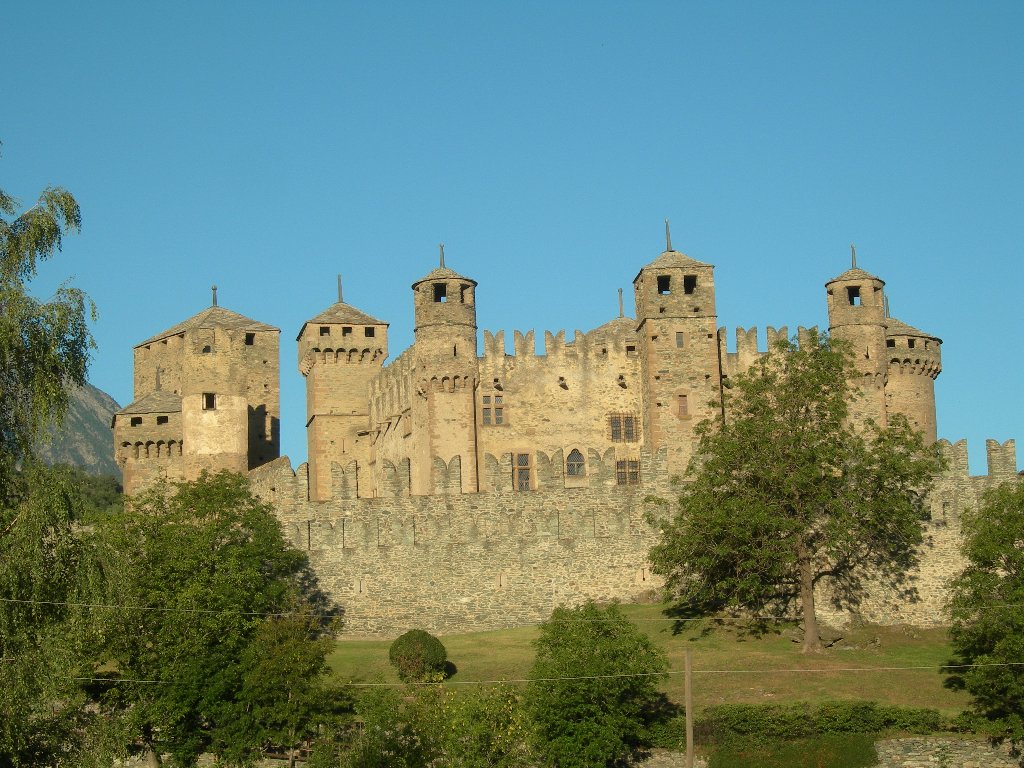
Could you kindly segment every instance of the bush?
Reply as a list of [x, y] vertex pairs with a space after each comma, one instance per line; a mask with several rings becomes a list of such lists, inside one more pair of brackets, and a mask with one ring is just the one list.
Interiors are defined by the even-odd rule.
[[826, 734], [871, 734], [889, 730], [921, 734], [933, 733], [944, 729], [943, 717], [935, 710], [894, 706], [881, 706], [874, 702], [834, 701], [824, 702], [813, 708], [807, 704], [740, 704], [711, 707], [695, 722], [695, 739], [702, 744], [724, 744], [739, 742], [763, 742], [814, 737]]
[[446, 649], [439, 639], [424, 630], [413, 629], [407, 632], [396, 639], [389, 648], [389, 659], [403, 681], [439, 680], [444, 678], [447, 661]]
[[540, 637], [534, 642], [537, 652], [525, 697], [525, 704], [537, 753], [542, 756], [544, 763], [567, 768], [587, 768], [610, 765], [627, 760], [636, 749], [649, 743], [648, 725], [664, 710], [657, 688], [658, 678], [667, 665], [663, 652], [623, 614], [616, 604], [603, 609], [590, 602], [575, 609], [558, 608], [540, 628]]

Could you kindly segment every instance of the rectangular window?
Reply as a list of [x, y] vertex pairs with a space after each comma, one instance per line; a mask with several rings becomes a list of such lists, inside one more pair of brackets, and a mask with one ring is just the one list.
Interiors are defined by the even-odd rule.
[[685, 394], [679, 394], [678, 397], [678, 415], [681, 417], [685, 417], [689, 415], [688, 406], [688, 396]]
[[203, 393], [202, 398], [203, 405], [202, 406], [203, 410], [216, 410], [216, 395], [213, 393]]
[[886, 346], [889, 348], [893, 348], [896, 346], [895, 339], [887, 339], [886, 342]]
[[515, 454], [514, 477], [514, 486], [517, 491], [526, 491], [531, 489], [530, 474], [530, 454]]
[[638, 485], [640, 481], [640, 464], [638, 460], [616, 460], [616, 481], [617, 485]]
[[435, 283], [433, 286], [433, 297], [435, 303], [443, 303], [447, 302], [447, 287], [445, 283]]
[[352, 333], [352, 327], [347, 327], [343, 326], [342, 329], [342, 336], [345, 337], [350, 336]]
[[860, 288], [857, 286], [848, 286], [847, 291], [849, 304], [855, 306], [861, 306], [861, 299]]
[[375, 336], [375, 328], [371, 327], [364, 327], [364, 337], [371, 338]]
[[694, 293], [697, 286], [697, 275], [686, 275], [684, 278], [684, 293], [690, 295]]
[[130, 417], [130, 426], [134, 427], [142, 425], [142, 417]]
[[255, 333], [245, 333], [245, 345], [250, 346], [254, 345], [255, 337]]
[[321, 337], [330, 335], [330, 326], [319, 326], [319, 334]]
[[916, 344], [916, 340], [914, 339], [908, 339], [908, 348], [912, 348], [911, 349], [915, 348]]
[[505, 423], [504, 416], [503, 395], [484, 395], [482, 398], [482, 423], [485, 425], [501, 425]]
[[671, 277], [667, 275], [659, 275], [657, 278], [657, 290], [659, 295], [666, 295], [671, 294]]
[[169, 418], [168, 416], [157, 416], [156, 421], [157, 425], [163, 425], [168, 424]]
[[685, 348], [685, 333], [680, 331], [679, 331], [675, 333], [675, 343], [677, 348]]
[[610, 435], [612, 442], [634, 442], [638, 440], [639, 431], [638, 426], [638, 420], [636, 416], [632, 414], [613, 414], [609, 416]]
[[636, 345], [626, 345], [626, 352], [627, 356], [636, 356], [637, 352], [636, 351]]

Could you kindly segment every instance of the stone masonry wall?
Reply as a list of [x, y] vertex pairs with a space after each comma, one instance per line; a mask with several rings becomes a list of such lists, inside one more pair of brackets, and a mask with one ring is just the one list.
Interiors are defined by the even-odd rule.
[[[642, 486], [620, 486], [615, 483], [614, 451], [589, 450], [587, 487], [571, 487], [564, 475], [562, 454], [537, 454], [537, 489], [523, 493], [511, 489], [511, 455], [484, 456], [481, 493], [461, 493], [459, 458], [433, 464], [433, 481], [440, 495], [409, 496], [408, 465], [385, 467], [379, 498], [356, 498], [362, 467], [334, 467], [332, 499], [320, 502], [307, 501], [307, 465], [294, 472], [285, 458], [250, 473], [255, 492], [274, 506], [289, 541], [306, 552], [322, 586], [346, 611], [346, 634], [393, 637], [414, 626], [438, 632], [465, 632], [540, 622], [559, 604], [578, 604], [588, 599], [627, 601], [658, 596], [662, 582], [651, 574], [646, 555], [659, 536], [647, 517], [659, 509], [653, 498], [673, 499], [664, 454], [641, 453]], [[985, 489], [1016, 476], [1015, 444], [988, 442], [990, 475], [969, 477], [965, 441], [944, 445], [950, 463], [928, 500], [930, 515], [920, 567], [911, 580], [919, 595], [913, 603], [875, 589], [861, 608], [860, 619], [875, 623], [928, 625], [943, 624], [947, 581], [964, 567], [959, 552], [959, 523], [963, 510], [977, 506]], [[832, 624], [843, 625], [853, 617], [830, 611], [822, 598], [822, 617]]]

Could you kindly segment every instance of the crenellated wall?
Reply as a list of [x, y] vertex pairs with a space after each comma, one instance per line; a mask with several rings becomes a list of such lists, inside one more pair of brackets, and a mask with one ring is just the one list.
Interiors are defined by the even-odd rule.
[[[625, 601], [658, 597], [662, 583], [651, 571], [646, 556], [659, 535], [650, 521], [672, 509], [656, 501], [674, 499], [665, 452], [640, 451], [640, 485], [617, 485], [614, 450], [586, 449], [588, 474], [583, 485], [566, 476], [562, 452], [536, 454], [536, 486], [530, 491], [513, 490], [513, 454], [483, 455], [480, 493], [461, 493], [461, 457], [433, 462], [430, 475], [435, 495], [410, 496], [409, 463], [380, 462], [378, 498], [360, 498], [365, 468], [354, 463], [332, 467], [332, 497], [319, 503], [307, 500], [308, 469], [303, 464], [295, 472], [284, 458], [249, 473], [255, 493], [273, 505], [290, 542], [306, 552], [324, 590], [345, 609], [346, 635], [393, 637], [414, 626], [438, 632], [465, 632], [540, 622], [559, 604], [577, 604], [588, 599]], [[941, 442], [949, 465], [926, 502], [930, 514], [920, 566], [908, 583], [918, 594], [914, 600], [875, 588], [860, 608], [858, 619], [883, 624], [907, 623], [921, 626], [943, 624], [948, 581], [964, 567], [960, 552], [960, 521], [964, 510], [977, 507], [986, 488], [1017, 477], [1015, 444], [1012, 440], [1002, 444], [988, 440], [989, 475], [969, 476], [966, 442]], [[854, 617], [829, 608], [825, 588], [818, 601], [823, 620], [842, 625]]]
[[306, 500], [307, 466], [302, 464], [294, 473], [285, 458], [249, 473], [256, 493], [274, 505], [289, 540], [307, 553], [323, 588], [345, 609], [346, 633], [355, 636], [394, 636], [414, 626], [438, 632], [460, 632], [536, 623], [547, 617], [555, 606], [597, 600], [649, 598], [660, 585], [645, 561], [656, 534], [644, 517], [657, 506], [646, 498], [655, 490], [668, 491], [653, 480], [665, 476], [663, 456], [643, 456], [641, 473], [652, 480], [636, 487], [615, 485], [614, 454], [589, 453], [592, 470], [587, 487], [567, 487], [563, 481], [561, 455], [538, 457], [538, 489], [524, 493], [511, 490], [512, 456], [485, 455], [486, 493], [460, 494], [460, 459], [433, 463], [438, 496], [409, 496], [407, 474], [391, 465], [385, 474], [394, 480], [378, 499], [357, 498], [360, 470], [354, 465], [334, 468], [334, 497], [328, 502]]

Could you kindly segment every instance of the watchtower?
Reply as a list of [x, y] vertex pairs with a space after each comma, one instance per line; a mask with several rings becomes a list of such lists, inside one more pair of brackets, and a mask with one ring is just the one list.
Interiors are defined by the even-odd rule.
[[413, 402], [414, 448], [411, 481], [413, 493], [432, 493], [431, 468], [435, 457], [449, 463], [456, 455], [460, 457], [462, 490], [469, 493], [478, 490], [475, 395], [478, 373], [476, 314], [475, 295], [477, 282], [445, 267], [443, 245], [441, 245], [439, 266], [412, 284], [414, 299], [415, 329], [414, 359], [415, 363], [416, 397]]
[[331, 497], [331, 463], [346, 464], [354, 459], [360, 467], [367, 467], [370, 461], [371, 446], [369, 415], [370, 383], [379, 373], [388, 353], [387, 324], [344, 302], [339, 275], [337, 302], [303, 324], [297, 337], [299, 369], [306, 379], [307, 409], [307, 437], [311, 500], [322, 500]]
[[941, 340], [891, 317], [886, 317], [886, 339], [887, 377], [885, 391], [887, 412], [890, 416], [895, 413], [903, 413], [912, 426], [920, 431], [929, 444], [937, 439], [936, 413], [934, 389], [934, 381], [941, 371]]
[[666, 249], [654, 261], [642, 268], [634, 280], [634, 286], [643, 397], [643, 439], [653, 452], [665, 445], [668, 449], [671, 472], [684, 472], [695, 444], [694, 426], [704, 419], [713, 416], [722, 398], [713, 266], [696, 260], [672, 248], [669, 229], [666, 221]]
[[855, 385], [861, 394], [851, 405], [851, 415], [855, 424], [861, 424], [870, 417], [880, 428], [887, 425], [885, 390], [888, 363], [885, 355], [886, 327], [884, 289], [885, 282], [879, 278], [857, 267], [855, 249], [851, 248], [851, 268], [826, 283], [830, 335], [834, 338], [844, 340], [850, 344], [859, 378]]

